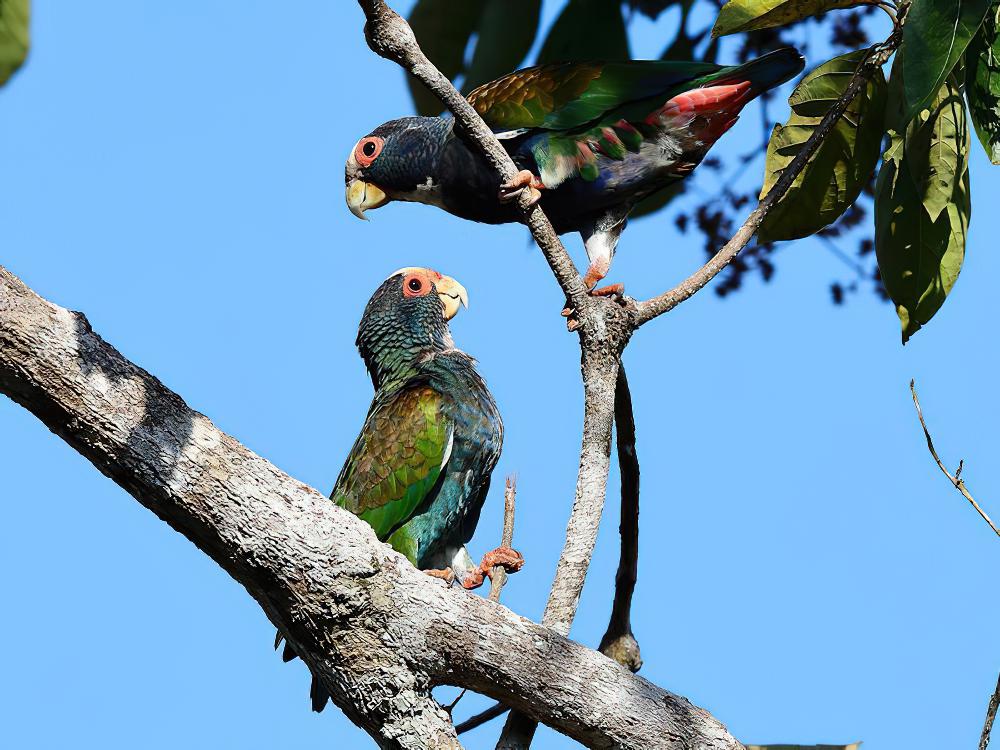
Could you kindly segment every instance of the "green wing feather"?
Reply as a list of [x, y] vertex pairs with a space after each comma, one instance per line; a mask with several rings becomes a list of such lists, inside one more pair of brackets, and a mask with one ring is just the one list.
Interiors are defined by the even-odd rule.
[[356, 514], [371, 525], [380, 539], [385, 540], [419, 508], [437, 481], [450, 453], [453, 425], [442, 412], [443, 396], [428, 385], [398, 391], [372, 410], [343, 468], [332, 497], [338, 504]]
[[590, 123], [627, 104], [667, 94], [677, 87], [685, 89], [704, 83], [694, 79], [705, 78], [710, 79], [733, 70], [712, 64], [677, 61], [630, 61], [622, 62], [555, 63], [520, 70], [481, 86], [470, 93], [468, 99], [490, 127], [497, 131], [536, 128], [552, 130], [568, 130]]

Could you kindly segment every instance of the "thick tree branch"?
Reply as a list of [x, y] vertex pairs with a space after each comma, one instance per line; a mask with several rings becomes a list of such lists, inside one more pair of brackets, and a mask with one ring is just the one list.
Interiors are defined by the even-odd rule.
[[579, 645], [492, 602], [427, 577], [376, 538], [368, 525], [242, 446], [100, 338], [82, 316], [44, 301], [0, 266], [0, 388], [168, 524], [185, 535], [246, 588], [323, 683], [337, 705], [384, 748], [459, 748], [453, 725], [429, 692], [437, 684], [458, 685], [489, 695], [591, 747], [741, 750], [741, 745], [708, 713], [628, 672], [603, 655]]
[[613, 605], [608, 627], [599, 645], [599, 650], [634, 672], [640, 671], [642, 661], [639, 646], [632, 632], [630, 616], [633, 595], [637, 579], [639, 523], [639, 489], [640, 473], [636, 447], [635, 423], [631, 395], [623, 365], [619, 370], [615, 396], [615, 437], [621, 484], [620, 538], [621, 542], [620, 561], [616, 575]]
[[961, 475], [964, 464], [961, 460], [954, 475], [949, 472], [936, 452], [930, 433], [925, 421], [915, 388], [915, 381], [911, 379], [910, 386], [912, 399], [927, 443], [928, 449], [940, 470], [968, 501], [995, 533], [1000, 537], [1000, 531], [988, 515], [980, 506], [967, 489]]
[[850, 104], [866, 84], [872, 75], [887, 62], [903, 39], [901, 29], [898, 24], [886, 41], [874, 47], [855, 73], [844, 92], [831, 107], [795, 157], [769, 192], [760, 202], [733, 236], [708, 263], [675, 287], [652, 299], [638, 303], [637, 326], [642, 325], [674, 308], [698, 292], [735, 259], [738, 253], [747, 245], [770, 210], [784, 195], [820, 145], [829, 135]]

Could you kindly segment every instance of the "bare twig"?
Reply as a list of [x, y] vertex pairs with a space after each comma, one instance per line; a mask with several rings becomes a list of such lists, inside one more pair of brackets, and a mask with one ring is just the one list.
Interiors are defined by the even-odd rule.
[[620, 559], [615, 581], [615, 594], [609, 624], [599, 646], [600, 651], [634, 672], [638, 671], [642, 665], [640, 649], [631, 629], [630, 615], [632, 600], [637, 578], [640, 472], [636, 449], [635, 421], [630, 390], [623, 365], [619, 370], [615, 396], [615, 422], [617, 453], [621, 480]]
[[915, 388], [915, 381], [911, 379], [910, 386], [911, 393], [918, 417], [924, 433], [929, 451], [940, 469], [954, 486], [963, 495], [995, 533], [1000, 537], [1000, 531], [990, 518], [968, 491], [960, 476], [963, 466], [961, 461], [954, 475], [949, 472], [939, 457], [934, 446], [931, 436], [925, 421]]
[[989, 743], [992, 728], [1000, 703], [1000, 678], [999, 676], [996, 688], [992, 695], [988, 705], [987, 713], [979, 744], [978, 750], [986, 750]]
[[637, 325], [642, 325], [669, 311], [695, 294], [735, 259], [738, 253], [747, 245], [770, 210], [785, 194], [821, 143], [826, 139], [853, 100], [867, 83], [868, 79], [888, 60], [902, 40], [901, 28], [897, 26], [885, 41], [873, 47], [854, 75], [844, 92], [831, 107], [795, 157], [769, 192], [760, 202], [733, 236], [708, 263], [675, 287], [652, 299], [638, 303]]
[[[505, 503], [504, 522], [502, 535], [501, 546], [511, 548], [513, 543], [514, 520], [516, 492], [516, 478], [509, 475], [506, 479], [504, 497]], [[503, 588], [507, 580], [507, 574], [502, 565], [493, 566], [491, 577], [491, 589], [488, 597], [491, 601], [498, 602]]]

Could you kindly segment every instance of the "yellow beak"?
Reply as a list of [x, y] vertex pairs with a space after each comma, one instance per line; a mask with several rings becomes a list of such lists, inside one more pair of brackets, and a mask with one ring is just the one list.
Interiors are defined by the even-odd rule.
[[443, 276], [435, 281], [435, 287], [444, 307], [444, 316], [446, 320], [450, 320], [458, 313], [461, 304], [468, 308], [468, 294], [465, 288], [458, 282], [454, 279], [448, 276]]
[[383, 190], [374, 184], [357, 179], [352, 179], [346, 186], [346, 201], [350, 210], [354, 215], [363, 220], [367, 218], [364, 213], [366, 209], [373, 209], [382, 206], [390, 200]]

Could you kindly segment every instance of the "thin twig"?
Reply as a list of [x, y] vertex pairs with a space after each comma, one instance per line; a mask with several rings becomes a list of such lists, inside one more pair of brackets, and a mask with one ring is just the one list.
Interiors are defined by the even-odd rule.
[[[501, 546], [507, 548], [511, 548], [513, 543], [514, 520], [516, 492], [516, 478], [509, 475], [506, 479], [504, 497], [505, 503], [504, 522]], [[499, 601], [501, 592], [506, 582], [508, 577], [502, 565], [497, 565], [492, 568], [491, 579], [491, 588], [488, 598], [495, 603]]]
[[511, 709], [507, 706], [498, 702], [491, 707], [475, 715], [456, 725], [456, 733], [461, 734], [470, 731], [492, 720], [501, 716]]
[[999, 676], [996, 688], [992, 695], [988, 705], [987, 713], [979, 745], [978, 750], [986, 750], [990, 740], [990, 736], [993, 725], [1000, 703], [1000, 678]]
[[929, 451], [940, 469], [954, 486], [969, 502], [995, 533], [1000, 537], [1000, 531], [990, 518], [968, 491], [960, 476], [963, 466], [961, 461], [955, 475], [951, 474], [938, 456], [929, 431], [925, 421], [915, 388], [915, 381], [911, 379], [910, 386], [912, 397], [920, 423], [924, 433]]
[[829, 134], [874, 73], [885, 64], [902, 41], [901, 28], [897, 25], [885, 41], [873, 47], [866, 58], [860, 65], [843, 93], [831, 107], [782, 175], [729, 241], [721, 248], [711, 260], [677, 286], [652, 299], [638, 303], [637, 327], [669, 311], [695, 294], [735, 259], [738, 253], [747, 245], [770, 210], [784, 195], [817, 149]]
[[615, 394], [615, 422], [617, 453], [621, 483], [621, 509], [620, 528], [621, 548], [619, 566], [616, 574], [614, 600], [608, 627], [600, 643], [599, 651], [636, 673], [642, 666], [640, 650], [631, 628], [630, 613], [637, 575], [639, 524], [639, 488], [640, 472], [636, 449], [635, 421], [631, 396], [624, 366], [620, 366]]

